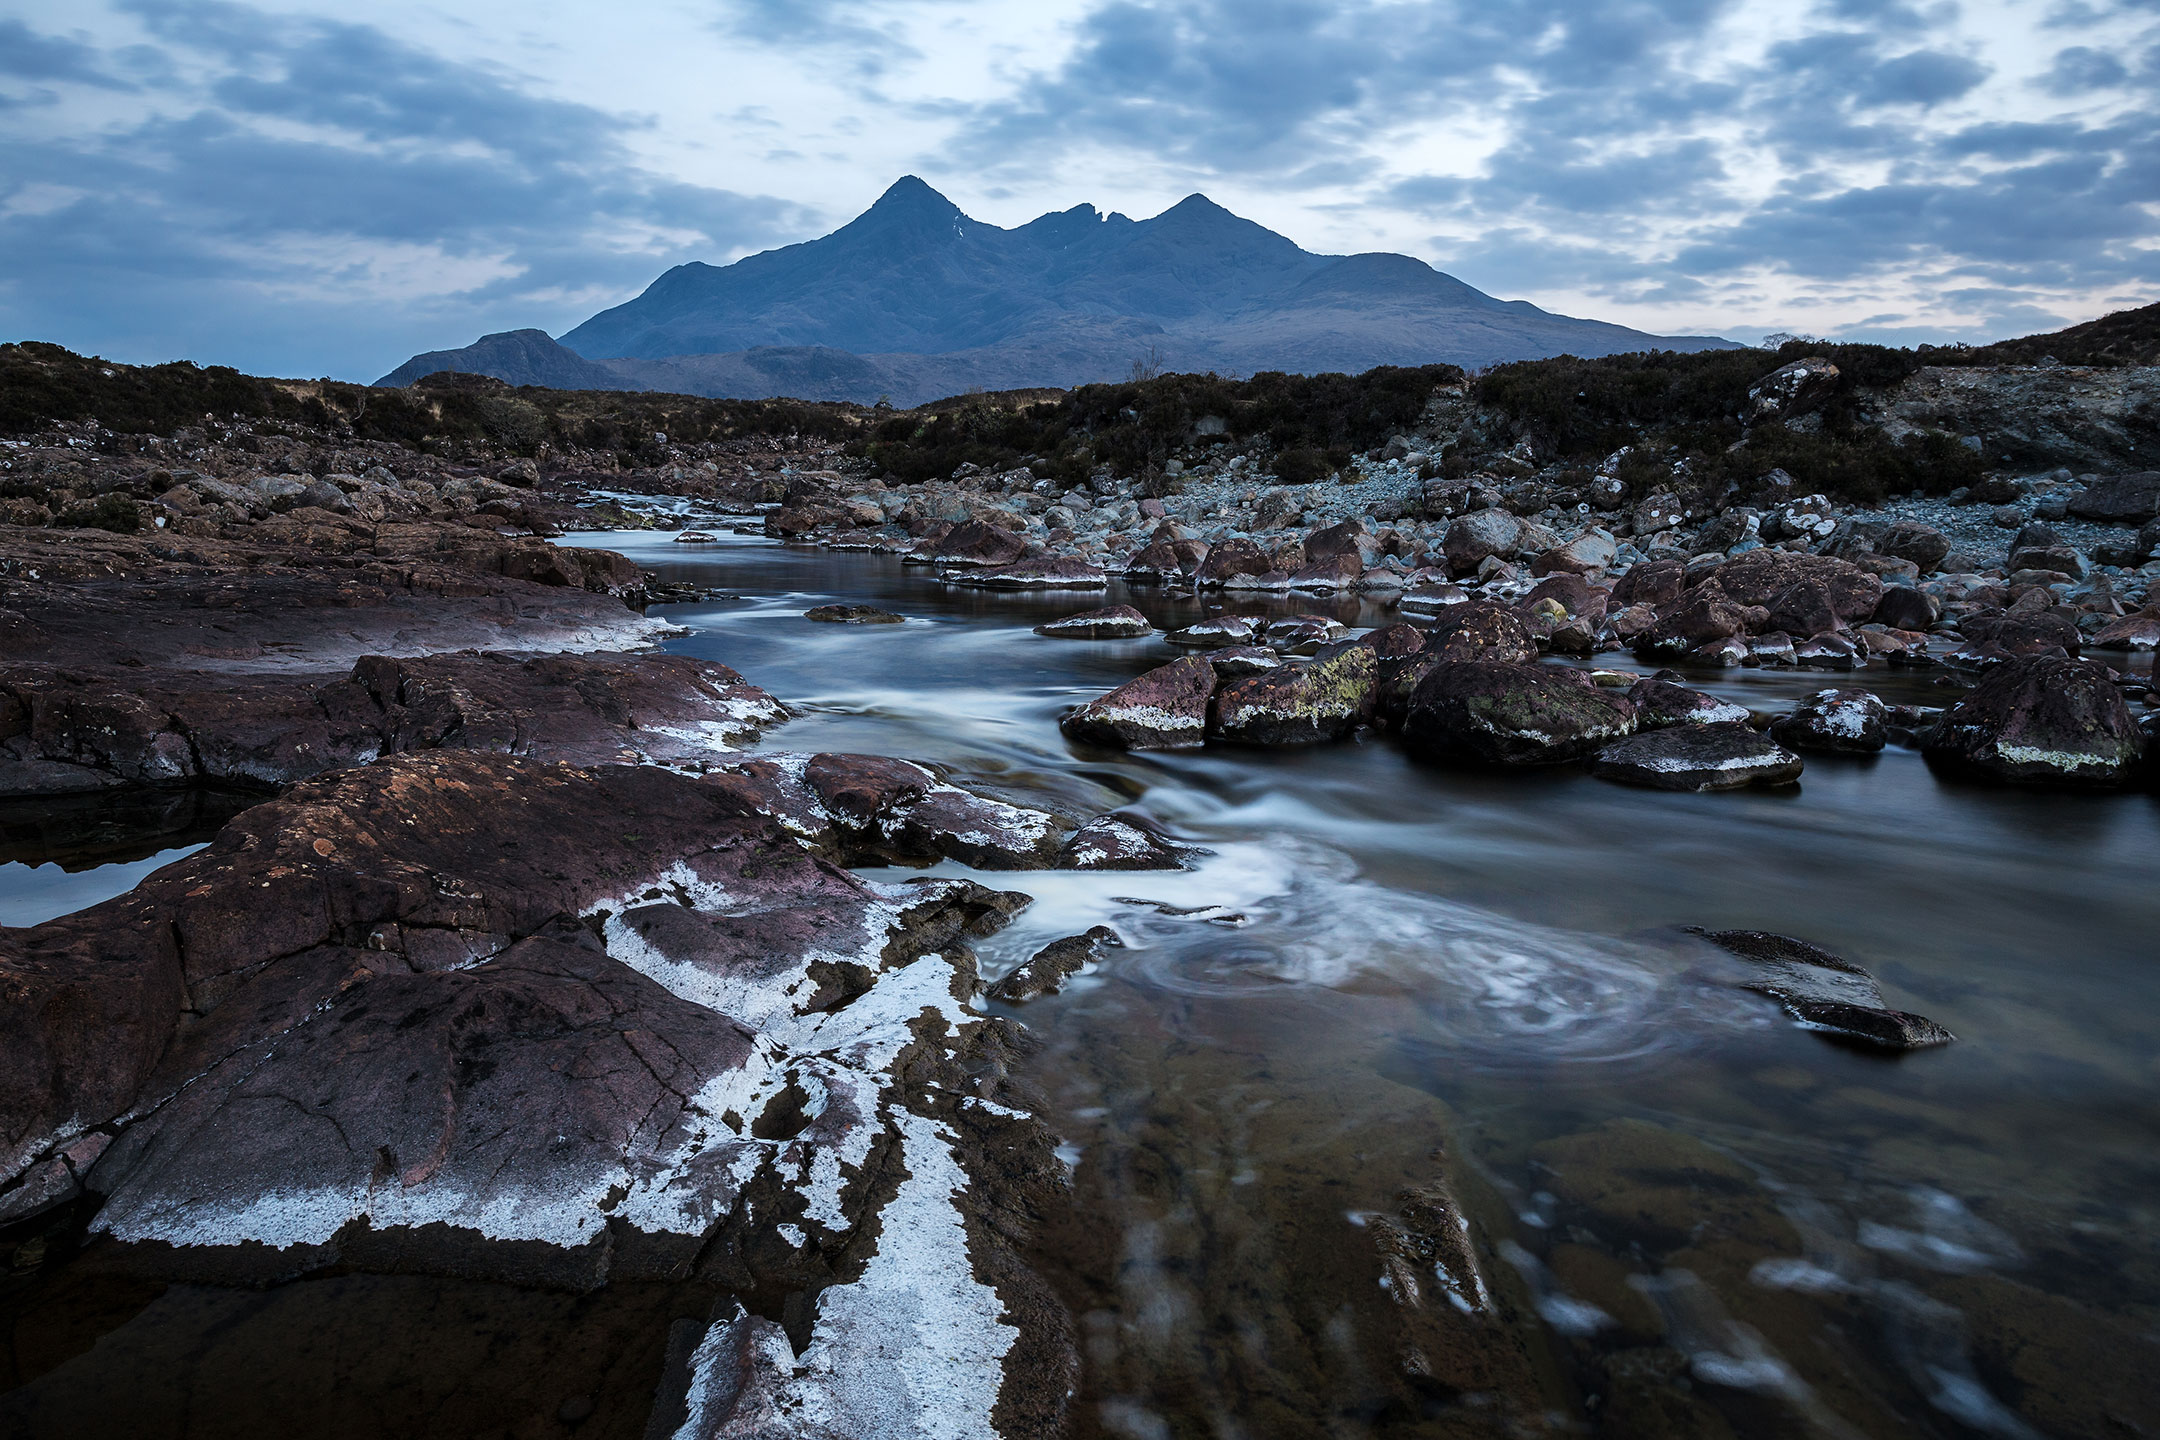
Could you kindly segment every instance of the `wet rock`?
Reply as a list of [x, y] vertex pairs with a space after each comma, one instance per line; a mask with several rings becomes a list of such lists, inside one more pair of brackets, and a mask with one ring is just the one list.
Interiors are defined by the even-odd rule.
[[1429, 580], [1421, 580], [1406, 590], [1398, 602], [1399, 609], [1415, 612], [1444, 612], [1451, 607], [1465, 603], [1471, 598], [1468, 592], [1456, 584]]
[[1171, 644], [1210, 648], [1247, 645], [1266, 634], [1268, 622], [1262, 617], [1226, 614], [1210, 617], [1171, 633], [1166, 637]]
[[945, 782], [924, 767], [888, 757], [836, 753], [812, 755], [803, 764], [801, 778], [852, 857], [916, 863], [927, 857], [943, 857], [990, 870], [1035, 869], [1051, 865], [1064, 837], [1064, 829], [1047, 813], [981, 796]]
[[1527, 663], [1537, 658], [1538, 648], [1529, 626], [1515, 609], [1487, 601], [1473, 601], [1441, 611], [1428, 632], [1424, 650], [1443, 661], [1484, 660], [1511, 663]]
[[1844, 636], [1832, 633], [1823, 633], [1795, 643], [1793, 647], [1794, 663], [1803, 667], [1836, 670], [1851, 670], [1861, 663], [1862, 655], [1858, 646]]
[[1643, 658], [1676, 657], [1743, 633], [1748, 629], [1748, 610], [1724, 596], [1713, 586], [1704, 586], [1660, 616], [1651, 628], [1633, 639], [1632, 649]]
[[1941, 616], [1941, 603], [1932, 595], [1911, 586], [1887, 585], [1870, 620], [1899, 630], [1925, 632], [1933, 626]]
[[2104, 626], [2088, 639], [2094, 648], [2124, 648], [2148, 652], [2160, 646], [2160, 608], [2149, 606], [2144, 609], [2122, 617]]
[[1005, 590], [1098, 590], [1106, 587], [1107, 579], [1101, 567], [1075, 556], [1043, 556], [1010, 564], [971, 570], [961, 570], [940, 577], [952, 582], [972, 587]]
[[1403, 727], [1404, 743], [1414, 753], [1428, 758], [1507, 766], [1550, 765], [1580, 759], [1635, 730], [1636, 714], [1633, 702], [1592, 686], [1587, 679], [1552, 667], [1521, 663], [1465, 662], [1437, 664], [1425, 674], [1408, 700]]
[[1346, 627], [1340, 622], [1324, 616], [1302, 615], [1269, 622], [1266, 639], [1270, 645], [1279, 647], [1288, 653], [1310, 655], [1316, 653], [1320, 647], [1338, 641], [1345, 633]]
[[917, 552], [940, 566], [1008, 567], [1025, 557], [1032, 548], [1024, 536], [983, 522], [970, 520], [955, 526], [934, 544]]
[[1045, 946], [1012, 972], [991, 986], [987, 992], [991, 998], [1008, 1003], [1018, 1003], [1058, 991], [1066, 978], [1099, 961], [1104, 950], [1124, 947], [1114, 930], [1097, 925], [1080, 935], [1067, 937]]
[[1779, 592], [1769, 604], [1768, 627], [1791, 634], [1812, 635], [1839, 631], [1843, 626], [1827, 588], [1815, 581], [1804, 581]]
[[1807, 943], [1789, 937], [1757, 931], [1709, 931], [1697, 929], [1693, 932], [1748, 964], [1755, 973], [1742, 986], [1774, 999], [1804, 1026], [1880, 1048], [1899, 1051], [1933, 1047], [1954, 1041], [1954, 1035], [1928, 1018], [1886, 1008], [1878, 984], [1866, 969]]
[[1888, 739], [1889, 709], [1879, 697], [1867, 690], [1830, 688], [1818, 691], [1790, 714], [1773, 723], [1770, 732], [1776, 740], [1796, 750], [1826, 753], [1871, 754], [1882, 751]]
[[1224, 588], [1232, 579], [1265, 577], [1276, 569], [1272, 557], [1253, 540], [1234, 536], [1211, 547], [1195, 573], [1194, 582], [1198, 589]]
[[1614, 585], [1610, 602], [1613, 609], [1636, 605], [1665, 606], [1679, 599], [1687, 585], [1687, 565], [1681, 560], [1643, 561], [1629, 568]]
[[2142, 524], [2160, 515], [2160, 471], [2144, 471], [2099, 481], [2072, 495], [2067, 502], [2068, 513], [2077, 518], [2091, 521]]
[[904, 623], [905, 617], [872, 606], [857, 604], [830, 604], [811, 608], [805, 612], [805, 618], [815, 622], [859, 625], [868, 624], [891, 624]]
[[1695, 792], [1793, 784], [1798, 781], [1804, 765], [1800, 758], [1741, 722], [1720, 722], [1696, 725], [1679, 725], [1628, 737], [1600, 749], [1590, 768], [1600, 778], [1653, 788]]
[[2144, 737], [2104, 667], [2093, 662], [2043, 657], [2010, 659], [1994, 667], [1922, 737], [1922, 750], [1932, 762], [2000, 782], [2116, 788], [2132, 779], [2144, 748]]
[[1207, 738], [1228, 743], [1269, 746], [1308, 745], [1341, 738], [1370, 716], [1378, 673], [1378, 661], [1373, 649], [1349, 643], [1306, 663], [1222, 683], [1208, 708]]
[[1171, 841], [1152, 820], [1131, 811], [1121, 811], [1099, 816], [1085, 824], [1067, 840], [1053, 864], [1053, 869], [1125, 871], [1182, 869], [1188, 848]]
[[1277, 669], [1288, 663], [1282, 653], [1264, 646], [1232, 646], [1206, 652], [1204, 656], [1214, 668], [1218, 677], [1229, 678], [1257, 674]]
[[1203, 656], [1186, 656], [1146, 673], [1064, 716], [1059, 723], [1065, 734], [1078, 741], [1129, 749], [1183, 748], [1204, 744], [1208, 726], [1209, 704], [1218, 684], [1215, 667]]
[[1356, 644], [1373, 651], [1381, 660], [1397, 659], [1419, 653], [1426, 647], [1427, 635], [1405, 621], [1374, 630], [1358, 638]]
[[1838, 619], [1848, 624], [1868, 620], [1879, 602], [1883, 587], [1879, 577], [1859, 567], [1835, 558], [1766, 549], [1747, 552], [1722, 564], [1715, 575], [1726, 597], [1743, 606], [1768, 606], [1778, 595], [1796, 585], [1812, 581], [1823, 588]]
[[1959, 633], [1969, 644], [1995, 647], [2001, 652], [2014, 657], [2045, 655], [2057, 649], [2074, 658], [2080, 649], [2082, 636], [2073, 622], [2056, 614], [1994, 611], [1971, 614], [1958, 622]]
[[1637, 728], [1643, 732], [1674, 726], [1745, 722], [1749, 714], [1746, 708], [1686, 686], [1659, 675], [1638, 680], [1625, 692], [1637, 708]]
[[1288, 589], [1318, 593], [1331, 593], [1359, 588], [1367, 571], [1355, 553], [1334, 555], [1306, 562], [1288, 572]]
[[1506, 510], [1486, 509], [1460, 516], [1450, 523], [1442, 542], [1442, 548], [1452, 573], [1459, 575], [1475, 572], [1486, 559], [1493, 557], [1504, 558], [1513, 552], [1521, 535], [1521, 522]]
[[1139, 610], [1130, 606], [1120, 605], [1083, 612], [1035, 627], [1035, 633], [1054, 638], [1089, 639], [1118, 639], [1142, 637], [1152, 633], [1153, 626]]

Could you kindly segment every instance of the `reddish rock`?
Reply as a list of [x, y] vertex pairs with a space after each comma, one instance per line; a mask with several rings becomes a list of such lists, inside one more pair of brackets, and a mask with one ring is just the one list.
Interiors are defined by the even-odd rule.
[[1218, 684], [1215, 669], [1204, 656], [1188, 655], [1149, 672], [1064, 716], [1059, 725], [1068, 736], [1084, 742], [1130, 749], [1184, 748], [1203, 744], [1207, 729], [1209, 702]]

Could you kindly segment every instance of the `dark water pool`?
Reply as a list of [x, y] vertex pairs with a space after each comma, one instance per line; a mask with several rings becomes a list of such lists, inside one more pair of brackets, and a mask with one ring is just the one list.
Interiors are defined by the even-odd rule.
[[[1999, 1435], [2160, 1435], [2160, 799], [2011, 793], [1946, 783], [1905, 750], [1864, 761], [1813, 759], [1797, 792], [1684, 797], [1622, 788], [1573, 772], [1498, 777], [1415, 765], [1384, 738], [1310, 751], [1128, 755], [1069, 746], [1057, 715], [1172, 654], [1161, 640], [1073, 643], [1033, 635], [1040, 621], [1103, 603], [1133, 602], [1167, 629], [1200, 617], [1200, 603], [1153, 590], [1020, 597], [954, 589], [896, 561], [731, 538], [692, 550], [661, 534], [572, 536], [732, 596], [668, 611], [688, 632], [669, 647], [725, 661], [799, 710], [766, 748], [869, 751], [935, 762], [969, 784], [1079, 815], [1131, 804], [1210, 853], [1184, 874], [977, 876], [1038, 902], [980, 950], [995, 974], [1052, 939], [1108, 923], [1126, 945], [1062, 992], [1015, 1010], [1042, 1044], [1029, 1064], [1073, 1168], [1077, 1205], [1035, 1254], [1074, 1312], [1086, 1361], [1075, 1433], [1132, 1437]], [[176, 1287], [151, 1293], [94, 1278], [36, 1294], [11, 1314], [16, 1374], [75, 1375], [79, 1394], [141, 1374], [143, 1433], [212, 1435], [221, 1394], [236, 1433], [384, 1433], [438, 1415], [437, 1434], [637, 1434], [671, 1297], [613, 1288], [574, 1303], [391, 1277], [335, 1277], [257, 1296]], [[1931, 1016], [1960, 1037], [1951, 1047], [1890, 1061], [1799, 1030], [1676, 931], [1689, 924], [1800, 935], [1870, 968], [1894, 1006]], [[1438, 1182], [1476, 1222], [1498, 1307], [1484, 1322], [1407, 1318], [1378, 1242]], [[1706, 674], [1704, 687], [1768, 709], [1825, 683], [1805, 673]], [[911, 617], [903, 626], [821, 626], [801, 613], [827, 601], [871, 602]], [[1262, 604], [1376, 626], [1393, 613], [1349, 600]], [[1865, 672], [1891, 699], [1938, 702], [1925, 673]], [[529, 1419], [488, 1426], [523, 1384], [548, 1394]]]

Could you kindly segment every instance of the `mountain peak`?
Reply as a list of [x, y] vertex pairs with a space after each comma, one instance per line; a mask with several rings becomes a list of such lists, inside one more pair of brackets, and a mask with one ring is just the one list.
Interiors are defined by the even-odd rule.
[[929, 216], [943, 218], [963, 215], [954, 203], [917, 176], [907, 175], [892, 183], [865, 215], [900, 217]]

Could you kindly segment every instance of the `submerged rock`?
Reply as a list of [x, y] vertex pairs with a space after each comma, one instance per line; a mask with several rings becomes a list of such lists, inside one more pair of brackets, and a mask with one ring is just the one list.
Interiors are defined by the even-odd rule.
[[1883, 750], [1888, 738], [1889, 709], [1879, 697], [1867, 690], [1830, 688], [1815, 692], [1807, 701], [1772, 724], [1770, 733], [1782, 743], [1798, 750], [1828, 753], [1873, 754]]
[[1057, 992], [1065, 979], [1098, 960], [1103, 949], [1124, 947], [1114, 930], [1098, 925], [1081, 934], [1056, 941], [1038, 951], [1028, 960], [990, 987], [987, 993], [994, 999], [1014, 1003]]
[[1696, 792], [1797, 783], [1803, 768], [1803, 760], [1743, 723], [1720, 722], [1708, 724], [1674, 726], [1621, 739], [1599, 751], [1590, 769], [1601, 778], [1653, 788]]
[[1711, 931], [1694, 928], [1694, 933], [1752, 966], [1755, 977], [1742, 982], [1743, 987], [1777, 1000], [1801, 1025], [1885, 1049], [1910, 1050], [1948, 1044], [1957, 1037], [1928, 1018], [1887, 1008], [1877, 982], [1866, 969], [1800, 940], [1759, 931]]
[[1413, 753], [1432, 758], [1510, 766], [1558, 764], [1583, 758], [1635, 729], [1637, 711], [1631, 701], [1592, 686], [1586, 675], [1537, 664], [1482, 662], [1439, 663], [1426, 674], [1408, 700], [1403, 728], [1404, 743]]
[[1129, 749], [1181, 748], [1202, 745], [1206, 737], [1210, 700], [1218, 685], [1215, 667], [1204, 656], [1188, 655], [1149, 672], [1063, 716], [1059, 725], [1066, 735], [1080, 741]]
[[1997, 781], [2111, 788], [2126, 784], [2135, 772], [2146, 741], [2119, 690], [2098, 663], [2040, 656], [2005, 660], [1987, 673], [1957, 704], [1949, 708], [1921, 737], [1922, 750], [1931, 761]]
[[1222, 683], [1208, 709], [1208, 738], [1230, 743], [1272, 746], [1308, 745], [1344, 737], [1370, 714], [1379, 663], [1374, 650], [1351, 642], [1307, 663]]
[[1083, 612], [1035, 627], [1035, 633], [1053, 638], [1090, 639], [1114, 639], [1142, 637], [1152, 633], [1153, 626], [1141, 612], [1132, 606], [1120, 605]]
[[819, 623], [864, 624], [903, 624], [905, 617], [873, 606], [857, 604], [830, 604], [812, 608], [804, 613], [804, 618]]

